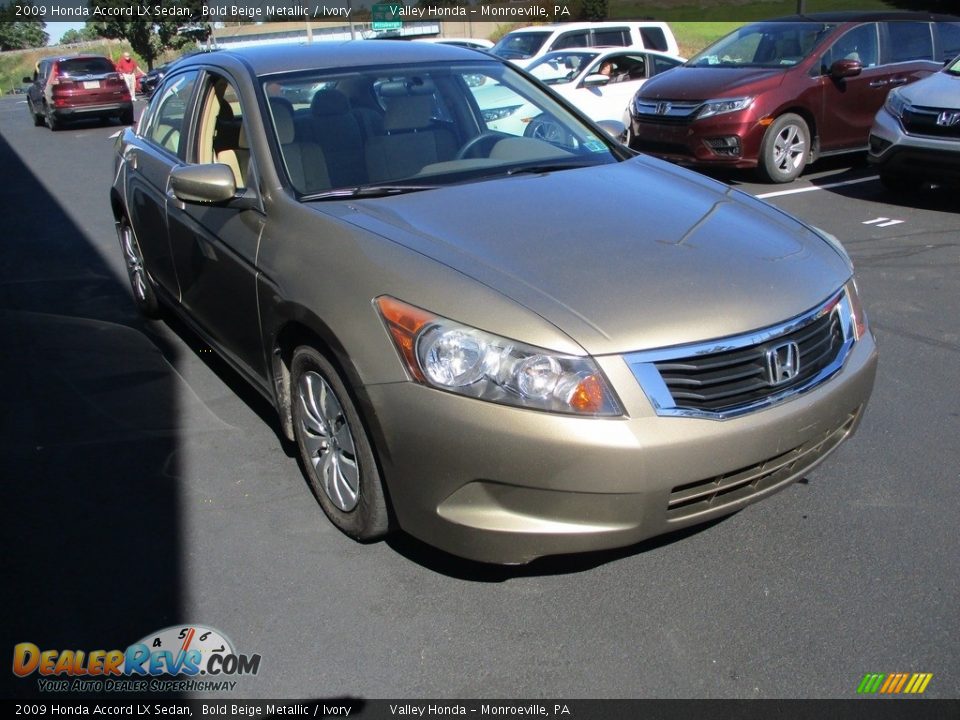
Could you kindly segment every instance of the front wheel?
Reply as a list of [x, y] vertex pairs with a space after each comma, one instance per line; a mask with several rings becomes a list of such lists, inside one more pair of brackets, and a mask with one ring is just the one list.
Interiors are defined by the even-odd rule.
[[374, 541], [385, 535], [389, 529], [389, 517], [380, 474], [368, 436], [351, 397], [336, 368], [320, 353], [309, 347], [300, 347], [294, 353], [291, 366], [293, 417], [295, 434], [307, 479], [324, 512], [335, 526], [348, 536], [360, 541]]
[[801, 174], [810, 157], [810, 134], [806, 122], [797, 114], [785, 114], [776, 119], [767, 129], [761, 147], [759, 171], [763, 179], [771, 182], [782, 183], [790, 182]]

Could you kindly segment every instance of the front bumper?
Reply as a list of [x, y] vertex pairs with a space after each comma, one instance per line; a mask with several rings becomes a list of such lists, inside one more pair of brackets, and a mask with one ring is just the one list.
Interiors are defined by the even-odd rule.
[[626, 417], [614, 419], [584, 419], [524, 410], [482, 402], [406, 382], [366, 387], [384, 474], [398, 522], [408, 533], [454, 554], [475, 560], [508, 564], [524, 563], [538, 557], [619, 547], [731, 513], [782, 488], [804, 475], [856, 429], [875, 380], [877, 356], [871, 333], [854, 345], [842, 370], [813, 391], [772, 408], [725, 421], [656, 416], [622, 356], [598, 359], [625, 407]]
[[906, 133], [898, 120], [883, 108], [877, 115], [870, 133], [868, 159], [870, 163], [879, 167], [884, 173], [933, 180], [947, 180], [951, 182], [960, 182], [960, 139], [940, 138], [916, 135]]
[[[746, 118], [743, 113], [733, 113], [690, 122], [656, 122], [649, 116], [639, 116], [629, 109], [629, 145], [632, 149], [683, 165], [694, 166], [744, 168], [757, 167], [761, 144], [766, 128], [751, 116]], [[735, 153], [718, 152], [711, 144], [723, 139], [734, 139], [740, 146]]]

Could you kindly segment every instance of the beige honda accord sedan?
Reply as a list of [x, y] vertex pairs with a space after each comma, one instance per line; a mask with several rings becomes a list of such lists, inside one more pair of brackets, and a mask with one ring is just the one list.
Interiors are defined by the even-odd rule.
[[[328, 518], [348, 536], [370, 542], [397, 528], [458, 556], [494, 563], [524, 563], [541, 556], [617, 547], [737, 511], [803, 477], [857, 429], [874, 382], [877, 351], [857, 294], [851, 262], [838, 240], [726, 185], [626, 150], [560, 98], [505, 62], [471, 50], [419, 43], [364, 41], [252, 48], [195, 55], [172, 66], [139, 122], [118, 139], [111, 202], [136, 304], [148, 315], [176, 313], [275, 406], [285, 433], [298, 444], [305, 476]], [[500, 84], [535, 110], [512, 134], [489, 128], [511, 109], [484, 107], [482, 88]]]

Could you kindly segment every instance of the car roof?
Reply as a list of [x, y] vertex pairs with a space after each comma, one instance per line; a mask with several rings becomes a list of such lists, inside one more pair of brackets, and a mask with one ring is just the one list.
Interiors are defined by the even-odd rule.
[[448, 62], [476, 60], [499, 61], [484, 53], [456, 46], [439, 43], [416, 43], [393, 40], [349, 40], [345, 41], [322, 41], [310, 43], [286, 43], [217, 50], [181, 59], [177, 64], [179, 69], [193, 65], [210, 64], [232, 64], [230, 60], [239, 60], [256, 76], [320, 69], [337, 69], [428, 62]]
[[588, 46], [584, 47], [569, 48], [558, 50], [553, 50], [533, 60], [538, 63], [544, 59], [559, 55], [565, 55], [581, 53], [586, 54], [594, 54], [601, 57], [612, 54], [619, 54], [640, 53], [659, 56], [676, 60], [683, 60], [680, 57], [666, 52], [648, 49], [640, 46]]
[[894, 21], [959, 21], [960, 17], [926, 12], [893, 11], [877, 12], [849, 11], [837, 11], [833, 12], [814, 13], [781, 17], [762, 22], [808, 21], [831, 23], [858, 22]]

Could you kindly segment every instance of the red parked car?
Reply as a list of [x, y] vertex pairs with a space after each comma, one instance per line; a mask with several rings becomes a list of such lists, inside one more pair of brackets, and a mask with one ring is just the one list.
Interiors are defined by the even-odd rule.
[[751, 24], [740, 28], [693, 57], [685, 65], [647, 80], [625, 111], [626, 139], [631, 148], [683, 164], [705, 167], [757, 168], [763, 179], [786, 183], [801, 174], [806, 164], [829, 154], [866, 150], [872, 121], [891, 88], [911, 83], [938, 71], [946, 61], [960, 53], [960, 25], [955, 18], [915, 13], [833, 13]]
[[58, 130], [66, 120], [95, 117], [105, 120], [116, 116], [123, 124], [132, 124], [134, 116], [132, 99], [125, 83], [109, 58], [92, 55], [45, 58], [39, 62], [33, 78], [25, 77], [23, 82], [31, 84], [28, 94], [28, 108], [37, 126], [47, 125], [52, 130]]

